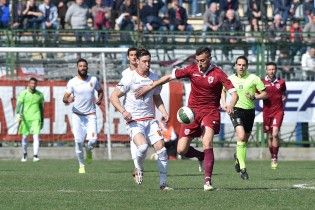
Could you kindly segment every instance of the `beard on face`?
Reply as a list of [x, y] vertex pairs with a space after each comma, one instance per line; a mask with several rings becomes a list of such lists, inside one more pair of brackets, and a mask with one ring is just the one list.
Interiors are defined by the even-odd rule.
[[86, 77], [87, 75], [87, 70], [81, 70], [83, 71], [78, 70], [78, 75], [79, 73], [80, 77]]

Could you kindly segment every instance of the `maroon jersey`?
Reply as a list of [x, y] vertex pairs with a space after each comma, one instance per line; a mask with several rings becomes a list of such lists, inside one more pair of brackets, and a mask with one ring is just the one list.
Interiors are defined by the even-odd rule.
[[268, 80], [267, 76], [266, 78], [262, 79], [263, 82], [266, 88], [266, 91], [268, 95], [268, 99], [263, 100], [263, 116], [266, 117], [270, 117], [274, 116], [279, 112], [284, 112], [284, 107], [283, 103], [282, 98], [283, 93], [286, 92], [286, 87], [285, 80], [280, 78], [276, 79], [273, 81]]
[[236, 91], [233, 85], [224, 72], [214, 64], [211, 64], [207, 71], [204, 73], [200, 71], [197, 64], [192, 64], [182, 69], [177, 69], [173, 71], [173, 78], [179, 79], [182, 78], [189, 78], [191, 83], [191, 90], [188, 101], [188, 106], [197, 112], [218, 112], [220, 107], [221, 93], [223, 86], [230, 92]]

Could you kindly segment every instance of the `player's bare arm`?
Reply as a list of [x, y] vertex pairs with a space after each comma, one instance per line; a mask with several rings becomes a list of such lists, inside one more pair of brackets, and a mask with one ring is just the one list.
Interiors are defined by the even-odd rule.
[[222, 108], [225, 112], [227, 110], [226, 99], [226, 91], [224, 90], [222, 90], [221, 95]]
[[258, 91], [258, 94], [252, 95], [247, 92], [246, 94], [245, 92], [245, 96], [250, 99], [253, 100], [264, 100], [268, 98], [268, 95], [266, 91], [264, 90], [260, 91]]
[[70, 95], [72, 94], [67, 92], [64, 94], [63, 101], [65, 104], [72, 103], [74, 100], [74, 96]]
[[113, 92], [110, 97], [110, 101], [113, 105], [122, 115], [126, 121], [128, 121], [132, 119], [132, 117], [130, 113], [126, 111], [124, 107], [122, 105], [119, 99], [121, 97], [125, 95], [124, 93], [117, 88], [115, 88], [115, 90]]
[[160, 79], [155, 81], [149, 85], [145, 87], [142, 87], [136, 90], [135, 93], [135, 97], [138, 98], [145, 95], [147, 93], [154, 88], [158, 86], [166, 83], [172, 80], [172, 75], [170, 74], [168, 75], [166, 75], [160, 78]]
[[233, 113], [234, 111], [235, 104], [237, 103], [239, 97], [238, 96], [236, 91], [230, 93], [231, 97], [231, 99], [229, 105], [226, 106], [226, 110], [225, 110], [229, 115]]
[[104, 93], [102, 89], [101, 89], [97, 91], [98, 93], [98, 97], [95, 101], [95, 104], [100, 105], [101, 105], [103, 99]]
[[162, 99], [160, 95], [153, 95], [153, 100], [157, 108], [162, 114], [165, 119], [164, 122], [167, 123], [169, 122], [169, 116], [166, 110]]

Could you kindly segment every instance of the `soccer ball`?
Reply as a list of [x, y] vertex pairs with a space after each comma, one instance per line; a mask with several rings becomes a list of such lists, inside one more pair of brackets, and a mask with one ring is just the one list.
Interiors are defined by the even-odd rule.
[[180, 108], [177, 112], [177, 119], [179, 123], [187, 125], [191, 124], [194, 120], [195, 119], [195, 115], [194, 111], [190, 108], [186, 106], [184, 106]]

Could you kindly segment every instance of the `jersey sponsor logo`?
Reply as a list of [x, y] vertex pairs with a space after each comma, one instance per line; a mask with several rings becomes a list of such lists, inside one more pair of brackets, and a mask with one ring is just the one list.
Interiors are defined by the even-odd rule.
[[161, 136], [162, 136], [162, 134], [160, 130], [157, 130], [158, 135]]
[[208, 81], [210, 84], [214, 81], [214, 77], [210, 76], [209, 78], [208, 76]]
[[269, 84], [265, 84], [265, 87], [269, 87], [270, 85]]
[[202, 75], [196, 74], [192, 74], [193, 77], [200, 77]]
[[118, 83], [117, 86], [125, 86], [121, 83]]
[[184, 132], [185, 135], [188, 135], [190, 133], [190, 129], [185, 129]]
[[276, 88], [279, 89], [280, 89], [280, 84], [276, 84]]

